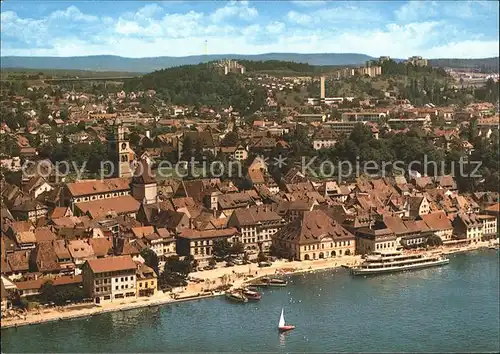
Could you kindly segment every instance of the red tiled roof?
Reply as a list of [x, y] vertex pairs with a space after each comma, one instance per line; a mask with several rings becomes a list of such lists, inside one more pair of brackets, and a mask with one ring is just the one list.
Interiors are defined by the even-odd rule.
[[39, 289], [48, 281], [52, 281], [54, 286], [58, 286], [83, 283], [83, 279], [82, 275], [76, 275], [72, 276], [61, 276], [53, 279], [47, 278], [41, 278], [34, 280], [18, 282], [14, 283], [19, 290], [24, 290]]
[[87, 202], [75, 203], [75, 207], [82, 211], [81, 212], [85, 214], [89, 213], [92, 218], [96, 218], [106, 216], [109, 212], [113, 211], [117, 214], [134, 213], [138, 211], [140, 207], [140, 203], [130, 195], [120, 196], [120, 197], [97, 200]]
[[421, 217], [429, 227], [432, 230], [438, 230], [451, 229], [452, 225], [449, 219], [443, 211], [422, 215]]
[[208, 230], [198, 231], [200, 230], [186, 229], [182, 230], [179, 236], [180, 237], [191, 239], [202, 239], [209, 238], [230, 237], [236, 235], [238, 231], [236, 228], [227, 228], [225, 229]]
[[67, 188], [72, 196], [80, 196], [96, 194], [102, 193], [106, 193], [130, 189], [130, 178], [111, 178], [113, 179], [95, 180], [85, 180], [67, 184]]
[[125, 270], [129, 270], [136, 269], [136, 265], [130, 256], [126, 255], [124, 256], [110, 257], [88, 260], [87, 262], [89, 266], [93, 273], [111, 272]]

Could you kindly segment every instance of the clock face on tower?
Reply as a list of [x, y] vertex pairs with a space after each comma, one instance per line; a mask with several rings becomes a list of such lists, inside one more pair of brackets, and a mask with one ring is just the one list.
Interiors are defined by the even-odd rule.
[[123, 151], [124, 150], [127, 148], [127, 144], [126, 143], [122, 143], [121, 147]]

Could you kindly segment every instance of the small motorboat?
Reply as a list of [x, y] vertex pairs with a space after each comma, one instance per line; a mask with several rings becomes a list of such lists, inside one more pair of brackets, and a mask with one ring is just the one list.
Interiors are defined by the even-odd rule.
[[226, 298], [228, 298], [230, 300], [237, 302], [244, 303], [248, 302], [248, 298], [242, 293], [236, 292], [227, 292], [226, 294]]
[[295, 326], [293, 325], [287, 325], [285, 322], [284, 316], [284, 312], [283, 307], [281, 313], [281, 314], [278, 326], [279, 331], [282, 332], [286, 332], [295, 329]]
[[243, 289], [242, 292], [245, 297], [249, 300], [260, 300], [262, 296], [261, 295], [259, 292], [253, 290], [247, 289]]

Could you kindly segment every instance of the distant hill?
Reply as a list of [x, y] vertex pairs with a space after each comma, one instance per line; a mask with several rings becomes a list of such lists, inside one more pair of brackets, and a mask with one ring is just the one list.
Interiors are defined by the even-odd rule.
[[428, 61], [431, 66], [441, 67], [460, 68], [474, 69], [478, 69], [485, 72], [499, 72], [499, 57], [491, 57], [493, 58], [471, 59], [431, 59]]
[[[45, 70], [49, 69], [70, 70], [107, 71], [137, 73], [147, 73], [166, 68], [188, 65], [194, 65], [209, 61], [214, 61], [222, 59], [229, 59], [259, 61], [268, 61], [273, 60], [308, 64], [314, 66], [355, 66], [364, 65], [367, 61], [376, 59], [365, 54], [349, 53], [329, 53], [309, 54], [287, 53], [269, 53], [256, 55], [238, 55], [234, 54], [220, 55], [169, 57], [129, 58], [109, 55], [70, 57], [29, 57], [7, 56], [1, 57], [0, 65], [2, 69], [11, 68], [17, 68]], [[475, 59], [430, 59], [428, 64], [438, 67], [473, 68], [485, 71], [498, 71], [498, 57], [493, 58]], [[400, 59], [393, 59], [397, 62], [404, 61]]]
[[269, 54], [249, 55], [237, 55], [233, 54], [221, 55], [174, 57], [130, 58], [109, 55], [97, 56], [69, 57], [27, 57], [7, 56], [1, 57], [1, 68], [23, 68], [44, 70], [49, 69], [76, 70], [107, 71], [133, 72], [144, 73], [151, 72], [157, 70], [184, 65], [194, 65], [209, 61], [214, 61], [222, 59], [230, 59], [260, 61], [275, 60], [309, 64], [310, 65], [333, 65], [337, 66], [358, 65], [363, 65], [367, 61], [374, 58], [363, 54], [344, 53], [306, 54], [286, 53], [267, 53]]

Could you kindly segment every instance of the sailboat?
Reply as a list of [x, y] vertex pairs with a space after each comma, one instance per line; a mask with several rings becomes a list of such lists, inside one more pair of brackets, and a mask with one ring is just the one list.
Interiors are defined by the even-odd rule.
[[295, 329], [295, 326], [291, 325], [286, 325], [285, 322], [284, 316], [284, 312], [283, 307], [281, 313], [281, 314], [278, 326], [279, 331], [282, 332], [283, 332]]

